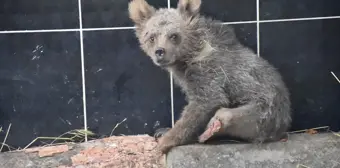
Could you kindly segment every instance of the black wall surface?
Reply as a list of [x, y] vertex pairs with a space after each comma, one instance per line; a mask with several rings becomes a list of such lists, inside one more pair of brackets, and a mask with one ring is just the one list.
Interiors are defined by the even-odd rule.
[[[113, 133], [129, 135], [134, 134], [152, 134], [156, 128], [171, 126], [171, 96], [169, 75], [155, 66], [151, 61], [140, 49], [132, 27], [132, 23], [128, 18], [127, 8], [128, 0], [81, 0], [82, 23], [79, 22], [78, 0], [45, 1], [41, 0], [2, 0], [0, 12], [0, 124], [4, 131], [0, 133], [0, 142], [4, 139], [8, 125], [12, 124], [6, 144], [16, 147], [23, 147], [39, 136], [58, 136], [67, 131], [84, 128], [84, 106], [87, 113], [86, 124], [90, 130], [101, 136], [108, 136], [116, 124], [126, 119]], [[340, 16], [340, 0], [259, 0], [259, 41], [260, 55], [271, 62], [281, 73], [291, 92], [292, 106], [294, 114], [293, 130], [322, 126], [330, 126], [333, 131], [340, 130], [340, 83], [331, 75], [331, 71], [340, 76], [340, 17], [328, 18], [321, 17]], [[257, 52], [257, 10], [256, 0], [203, 0], [202, 13], [231, 24], [236, 29], [237, 35], [243, 44]], [[173, 106], [176, 120], [186, 102], [179, 90], [175, 85]], [[84, 57], [86, 106], [83, 104], [82, 51]], [[148, 0], [149, 3], [158, 7], [168, 7], [168, 0]], [[177, 0], [170, 0], [170, 7], [176, 7]]]

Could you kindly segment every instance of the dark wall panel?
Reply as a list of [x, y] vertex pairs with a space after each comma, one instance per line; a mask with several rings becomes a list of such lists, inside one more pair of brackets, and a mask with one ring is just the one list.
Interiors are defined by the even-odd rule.
[[334, 130], [340, 130], [340, 113], [337, 112], [340, 100], [340, 85], [332, 75], [331, 71], [340, 76], [340, 59], [339, 55], [340, 51], [340, 31], [340, 24], [339, 20], [315, 20], [313, 21], [290, 22], [282, 23], [271, 23], [261, 24], [261, 55], [275, 65], [282, 74], [289, 88], [291, 93], [293, 116], [293, 129], [303, 129], [321, 126], [329, 126]]
[[[133, 26], [133, 24], [130, 20], [128, 14], [128, 6], [129, 0], [83, 0], [82, 3], [83, 23], [83, 27], [85, 28], [100, 27], [110, 27], [129, 26]], [[167, 0], [149, 0], [148, 3], [153, 6], [157, 8], [164, 7], [162, 8], [167, 7]]]
[[[79, 33], [75, 32], [67, 33], [44, 33], [22, 34], [0, 34], [0, 124], [5, 131], [10, 122], [12, 124], [7, 143], [13, 146], [22, 146], [26, 145], [39, 136], [58, 136], [65, 132], [83, 127], [83, 109], [82, 98], [81, 69], [79, 39]], [[0, 140], [4, 138], [6, 131], [0, 133]]]
[[260, 0], [260, 20], [267, 19], [292, 19], [296, 18], [315, 17], [340, 16], [339, 5], [340, 7], [340, 1], [336, 0]]
[[86, 84], [88, 119], [90, 129], [102, 135], [109, 135], [116, 124], [122, 121], [126, 118], [126, 121], [113, 132], [115, 135], [122, 134], [140, 134], [147, 133], [152, 134], [154, 130], [160, 127], [171, 127], [170, 88], [170, 82], [169, 75], [164, 71], [153, 65], [150, 58], [141, 51], [133, 30], [119, 30], [117, 31], [107, 31], [85, 32], [84, 36], [86, 75]]
[[79, 19], [78, 0], [59, 0], [55, 1], [33, 0], [2, 0], [0, 10], [0, 18], [1, 22], [0, 26], [0, 30], [18, 30], [51, 29], [79, 28]]

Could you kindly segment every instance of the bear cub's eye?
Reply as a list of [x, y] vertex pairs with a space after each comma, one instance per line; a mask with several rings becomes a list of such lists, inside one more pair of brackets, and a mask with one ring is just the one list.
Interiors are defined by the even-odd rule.
[[178, 35], [176, 34], [172, 34], [170, 37], [171, 40], [175, 42], [177, 41], [178, 37]]
[[150, 37], [149, 39], [151, 43], [153, 43], [155, 39], [153, 38], [155, 37]]

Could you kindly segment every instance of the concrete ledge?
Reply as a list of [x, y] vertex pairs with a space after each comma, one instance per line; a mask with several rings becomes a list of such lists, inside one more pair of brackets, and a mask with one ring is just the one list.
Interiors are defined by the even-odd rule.
[[1, 153], [0, 154], [0, 168], [157, 168], [162, 167], [163, 163], [161, 163], [162, 155], [155, 150], [154, 150], [157, 144], [154, 140], [154, 138], [147, 135], [139, 135], [135, 136], [116, 136], [90, 141], [83, 143], [58, 145], [54, 146], [29, 148], [30, 149]]
[[[171, 150], [166, 157], [166, 167], [171, 168], [340, 168], [340, 138], [330, 133], [324, 134], [296, 134], [289, 137], [288, 141], [263, 144], [259, 146], [251, 144], [234, 144], [206, 145], [197, 144], [177, 147]], [[40, 147], [24, 150], [0, 153], [0, 168], [103, 168], [159, 168], [163, 167], [164, 157], [155, 150], [156, 143], [152, 137], [145, 135], [140, 135], [136, 136], [120, 136], [94, 140], [85, 143], [60, 145], [48, 147]]]
[[331, 133], [309, 135], [311, 134], [302, 134], [290, 135], [288, 141], [284, 142], [278, 142], [263, 144], [259, 146], [251, 144], [231, 144], [209, 145], [188, 145], [175, 148], [169, 152], [166, 159], [168, 168], [300, 168], [340, 168], [340, 138]]

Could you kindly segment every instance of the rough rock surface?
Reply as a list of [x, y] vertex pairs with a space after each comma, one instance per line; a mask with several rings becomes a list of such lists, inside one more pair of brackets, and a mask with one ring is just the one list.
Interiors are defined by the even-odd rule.
[[319, 134], [312, 134], [314, 135], [303, 133], [305, 134], [298, 134], [290, 135], [287, 141], [283, 142], [266, 143], [261, 145], [245, 144], [230, 144], [208, 145], [190, 145], [173, 148], [167, 156], [167, 167], [170, 168], [340, 168], [340, 138], [331, 133]]
[[116, 136], [87, 142], [78, 144], [71, 144], [48, 147], [40, 147], [17, 151], [1, 153], [0, 156], [0, 168], [159, 168], [164, 167], [162, 161], [162, 155], [155, 150], [156, 144], [153, 137], [145, 135], [140, 135], [138, 136]]
[[[291, 135], [287, 141], [262, 144], [261, 146], [250, 144], [237, 144], [201, 145], [197, 144], [178, 147], [171, 150], [166, 159], [167, 163], [166, 168], [340, 168], [340, 137], [331, 133], [321, 134], [305, 134], [299, 134]], [[160, 168], [164, 167], [165, 158], [155, 150], [156, 143], [152, 137], [145, 135], [137, 136], [115, 136], [107, 138], [95, 140], [78, 144], [69, 144], [47, 147], [40, 147], [17, 151], [0, 153], [0, 168]]]

